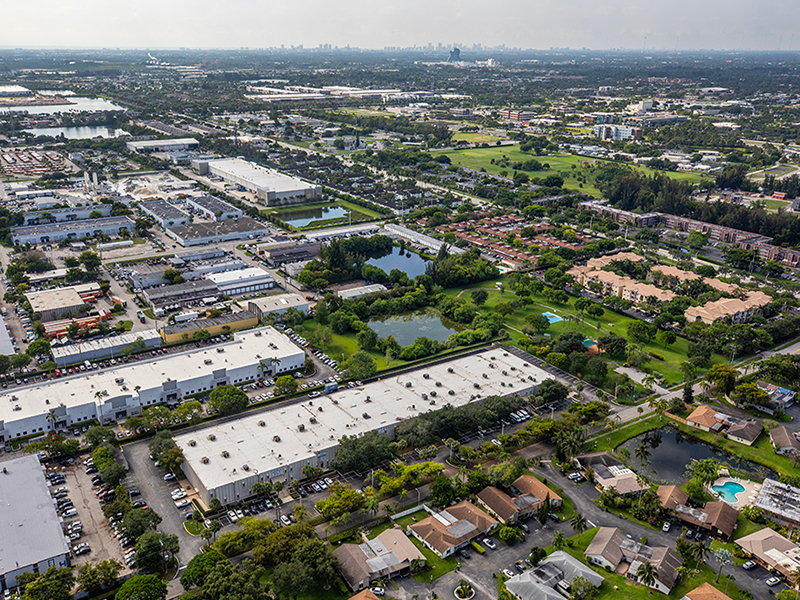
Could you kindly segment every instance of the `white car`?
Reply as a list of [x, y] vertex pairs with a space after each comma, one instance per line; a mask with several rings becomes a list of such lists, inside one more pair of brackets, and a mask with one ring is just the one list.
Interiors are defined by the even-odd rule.
[[176, 508], [180, 509], [190, 505], [191, 503], [192, 502], [188, 499], [183, 499], [175, 503]]
[[227, 515], [232, 522], [237, 522], [239, 518], [233, 510], [228, 510]]
[[383, 587], [370, 587], [370, 592], [376, 596], [383, 596], [385, 595], [385, 591]]
[[173, 481], [177, 479], [176, 475], [172, 473], [168, 473], [163, 477], [164, 481]]
[[671, 525], [669, 521], [665, 521], [662, 527], [662, 531], [665, 532], [669, 532], [670, 530]]
[[508, 578], [512, 578], [515, 577], [515, 573], [508, 569], [503, 569], [502, 573]]
[[241, 519], [245, 516], [242, 510], [240, 509], [236, 509], [235, 512], [238, 518]]
[[489, 538], [485, 538], [482, 540], [484, 545], [493, 550], [496, 550], [496, 544]]

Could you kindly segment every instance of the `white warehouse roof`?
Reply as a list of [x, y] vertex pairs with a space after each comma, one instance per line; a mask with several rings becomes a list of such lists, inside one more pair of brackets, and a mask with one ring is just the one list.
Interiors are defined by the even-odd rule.
[[280, 193], [305, 189], [311, 185], [297, 178], [283, 174], [275, 170], [266, 168], [238, 158], [232, 158], [209, 161], [209, 166], [216, 170], [247, 181], [257, 188]]
[[317, 454], [337, 446], [342, 435], [358, 435], [375, 430], [392, 432], [399, 422], [447, 405], [461, 406], [492, 396], [507, 396], [515, 393], [530, 395], [531, 389], [550, 376], [547, 372], [502, 349], [492, 349], [483, 352], [384, 378], [359, 387], [336, 392], [314, 399], [248, 414], [238, 419], [176, 436], [175, 441], [183, 451], [187, 463], [209, 492], [261, 472], [271, 476], [289, 465], [314, 458]]

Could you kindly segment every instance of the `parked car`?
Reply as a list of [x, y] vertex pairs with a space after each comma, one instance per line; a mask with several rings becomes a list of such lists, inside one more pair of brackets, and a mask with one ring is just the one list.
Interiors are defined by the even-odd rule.
[[460, 548], [457, 552], [462, 558], [466, 559], [470, 559], [471, 557], [468, 551], [464, 548]]
[[503, 569], [502, 572], [507, 578], [511, 578], [515, 577], [515, 573], [512, 571], [508, 569]]
[[190, 505], [191, 501], [188, 499], [183, 499], [175, 503], [176, 508], [180, 509]]
[[777, 585], [781, 582], [780, 578], [774, 576], [772, 577], [771, 577], [766, 580], [766, 584], [771, 587]]
[[496, 544], [489, 538], [485, 538], [482, 540], [484, 545], [493, 550], [496, 550]]
[[171, 473], [168, 473], [163, 476], [164, 481], [175, 481], [177, 478], [175, 474]]
[[383, 596], [385, 595], [385, 591], [383, 587], [373, 587], [369, 588], [371, 593], [377, 596]]
[[234, 523], [237, 522], [239, 517], [236, 514], [233, 510], [229, 510], [227, 513], [228, 518]]
[[749, 560], [742, 564], [742, 568], [746, 570], [750, 570], [756, 567], [757, 565], [754, 561], [750, 560]]
[[669, 521], [665, 521], [662, 527], [662, 531], [665, 532], [669, 532], [671, 527], [671, 525]]

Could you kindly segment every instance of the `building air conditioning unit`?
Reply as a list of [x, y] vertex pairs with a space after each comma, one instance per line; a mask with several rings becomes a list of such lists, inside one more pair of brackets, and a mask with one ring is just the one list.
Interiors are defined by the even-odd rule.
[[190, 440], [188, 443], [189, 446], [194, 447], [196, 446], [196, 441], [194, 440]]
[[228, 458], [230, 455], [228, 451], [227, 450], [223, 450], [225, 451], [222, 451], [221, 456], [224, 458]]
[[207, 464], [210, 462], [208, 457], [202, 457], [201, 459], [201, 463], [203, 464]]
[[208, 437], [208, 440], [213, 441], [217, 440], [215, 434], [210, 434], [206, 437]]

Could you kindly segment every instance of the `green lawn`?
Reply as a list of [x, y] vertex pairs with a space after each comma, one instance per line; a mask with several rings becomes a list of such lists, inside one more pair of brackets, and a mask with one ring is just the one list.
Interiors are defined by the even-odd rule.
[[[349, 357], [360, 350], [355, 333], [351, 332], [344, 334], [338, 334], [331, 331], [331, 343], [324, 347], [325, 352], [332, 358], [341, 364]], [[387, 364], [387, 360], [385, 355], [376, 351], [370, 351], [369, 353], [375, 360], [379, 371], [385, 369], [389, 366], [399, 366], [403, 362], [398, 360], [392, 360], [390, 364]], [[301, 326], [294, 329], [306, 338], [308, 332], [315, 331], [319, 326], [317, 322], [312, 319], [307, 319]]]
[[[565, 180], [564, 187], [599, 196], [600, 192], [594, 185], [594, 175], [589, 168], [590, 164], [603, 162], [605, 160], [581, 156], [569, 155], [537, 156], [531, 153], [527, 153], [519, 151], [519, 145], [494, 147], [486, 148], [472, 148], [460, 150], [438, 150], [431, 153], [435, 155], [447, 154], [453, 165], [479, 170], [484, 168], [488, 173], [499, 174], [501, 170], [512, 171], [512, 167], [505, 167], [497, 164], [505, 155], [510, 163], [523, 162], [532, 158], [550, 165], [550, 170], [527, 173], [532, 177], [544, 177], [559, 173]], [[700, 183], [710, 180], [697, 173], [658, 171], [646, 167], [629, 165], [634, 169], [646, 175], [662, 174], [674, 179], [691, 183]], [[577, 179], [578, 175], [586, 177], [586, 182], [581, 185]], [[454, 139], [459, 139], [457, 133]], [[493, 158], [496, 164], [491, 164]]]
[[764, 528], [764, 526], [751, 521], [740, 514], [737, 519], [737, 524], [732, 537], [734, 541], [751, 534]]
[[752, 446], [747, 446], [723, 437], [719, 434], [707, 432], [678, 423], [678, 426], [683, 433], [720, 448], [738, 458], [752, 461], [768, 468], [780, 474], [786, 474], [800, 476], [800, 469], [785, 457], [775, 454], [769, 438], [769, 434], [763, 432]]
[[615, 427], [607, 432], [602, 433], [596, 438], [597, 444], [591, 451], [603, 451], [607, 450], [612, 451], [621, 444], [630, 439], [648, 431], [662, 426], [664, 423], [654, 416], [640, 421], [639, 421], [621, 428]]
[[[581, 323], [563, 321], [552, 324], [545, 333], [555, 336], [566, 331], [578, 331], [592, 339], [613, 333], [627, 337], [627, 329], [636, 319], [606, 309], [604, 314], [600, 319], [583, 315]], [[688, 343], [686, 339], [679, 337], [675, 343], [665, 348], [663, 344], [655, 342], [642, 344], [643, 351], [661, 356], [661, 361], [654, 358], [646, 363], [646, 367], [663, 375], [665, 384], [669, 387], [683, 381], [683, 374], [680, 370], [680, 365], [687, 359]], [[507, 317], [505, 321], [507, 326], [513, 330], [509, 332], [515, 341], [519, 339], [521, 331], [525, 325], [527, 316], [533, 313], [540, 314], [548, 311], [562, 317], [566, 315], [581, 315], [574, 307], [575, 298], [570, 295], [570, 303], [566, 305], [552, 302], [540, 295], [532, 295], [533, 304], [522, 308]], [[469, 289], [484, 288], [490, 296], [480, 310], [492, 311], [497, 304], [510, 302], [518, 297], [509, 291], [502, 293], [496, 289], [494, 280], [472, 286], [461, 294], [461, 298], [470, 301]], [[462, 292], [462, 288], [453, 288], [444, 293], [453, 298]], [[712, 365], [726, 361], [725, 357], [718, 355], [712, 355]], [[505, 276], [498, 281], [506, 281]]]
[[414, 575], [415, 579], [422, 583], [430, 582], [455, 569], [459, 561], [453, 556], [445, 558], [441, 558], [425, 547], [417, 538], [413, 536], [409, 538], [425, 557], [428, 565], [432, 569]]
[[372, 540], [385, 530], [390, 529], [394, 527], [394, 523], [387, 519], [386, 521], [378, 525], [374, 526], [370, 529], [370, 533], [367, 535], [368, 539]]
[[396, 520], [395, 522], [400, 525], [405, 529], [410, 525], [417, 522], [423, 520], [429, 516], [426, 510], [420, 510], [416, 512]]
[[204, 529], [204, 524], [200, 523], [190, 520], [184, 522], [184, 528], [190, 535], [194, 536], [198, 536]]
[[124, 331], [127, 332], [131, 331], [133, 326], [133, 321], [128, 320], [124, 320], [120, 322]]
[[780, 209], [792, 203], [788, 201], [777, 200], [773, 199], [766, 199], [762, 201], [767, 209], [771, 209], [776, 210]]
[[500, 139], [496, 136], [470, 132], [464, 133], [459, 132], [454, 134], [452, 137], [453, 142], [464, 141], [471, 143], [493, 143]]

